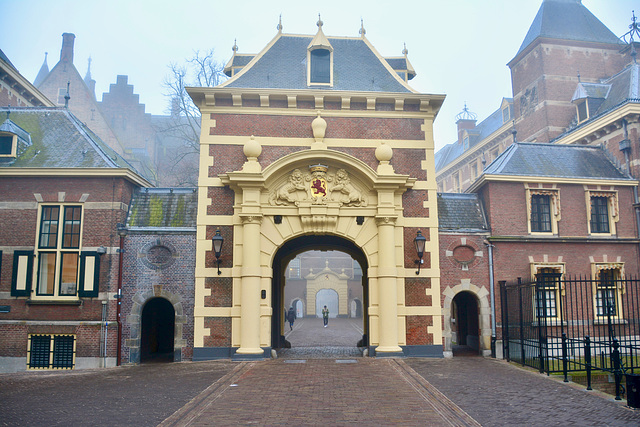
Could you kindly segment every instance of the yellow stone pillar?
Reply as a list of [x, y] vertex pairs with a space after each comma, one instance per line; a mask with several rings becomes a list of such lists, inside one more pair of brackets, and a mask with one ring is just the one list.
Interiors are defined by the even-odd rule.
[[236, 353], [247, 355], [258, 355], [264, 352], [260, 345], [260, 294], [261, 276], [260, 253], [260, 238], [262, 215], [244, 215], [240, 214], [243, 225], [242, 265], [241, 276], [241, 294], [240, 347]]
[[379, 303], [379, 346], [375, 349], [376, 353], [401, 353], [402, 349], [398, 345], [398, 309], [396, 251], [395, 244], [395, 226], [396, 218], [391, 216], [378, 216], [376, 220], [378, 227], [378, 281]]

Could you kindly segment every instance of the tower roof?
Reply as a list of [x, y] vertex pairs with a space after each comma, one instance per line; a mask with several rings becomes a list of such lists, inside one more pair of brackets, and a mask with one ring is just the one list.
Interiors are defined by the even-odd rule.
[[42, 83], [49, 73], [49, 68], [47, 62], [47, 58], [48, 52], [45, 52], [45, 57], [42, 65], [33, 83], [36, 87], [40, 85], [40, 83]]
[[544, 0], [523, 42], [518, 51], [516, 57], [538, 38], [550, 38], [554, 39], [600, 43], [615, 44], [621, 43], [617, 36], [610, 30], [582, 4], [580, 0]]

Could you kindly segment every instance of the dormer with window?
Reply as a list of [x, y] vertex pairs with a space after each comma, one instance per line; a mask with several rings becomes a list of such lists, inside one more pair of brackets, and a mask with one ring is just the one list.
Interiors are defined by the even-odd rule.
[[580, 82], [572, 98], [572, 103], [576, 104], [577, 114], [577, 122], [580, 123], [595, 115], [599, 107], [600, 107], [607, 97], [611, 88], [611, 85], [587, 83]]
[[333, 48], [324, 34], [322, 30], [323, 21], [319, 19], [318, 24], [318, 31], [307, 48], [307, 86], [314, 86], [319, 85], [324, 86], [333, 86]]
[[503, 98], [501, 105], [502, 118], [502, 122], [503, 124], [508, 122], [513, 119], [513, 100], [511, 99]]
[[7, 112], [7, 119], [0, 126], [0, 162], [10, 162], [15, 161], [18, 156], [27, 146], [31, 145], [31, 139], [29, 133], [22, 129], [9, 118], [10, 112]]

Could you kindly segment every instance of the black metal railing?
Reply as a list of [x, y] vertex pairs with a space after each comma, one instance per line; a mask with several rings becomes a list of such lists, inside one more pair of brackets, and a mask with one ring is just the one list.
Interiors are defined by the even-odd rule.
[[503, 350], [506, 359], [537, 369], [542, 373], [562, 373], [566, 382], [570, 372], [586, 372], [587, 388], [591, 389], [591, 378], [594, 371], [608, 372], [614, 375], [616, 400], [620, 400], [624, 390], [622, 383], [622, 376], [640, 374], [640, 282], [637, 277], [622, 279], [602, 271], [598, 279], [583, 277], [563, 278], [558, 274], [539, 275], [536, 281], [524, 282], [519, 279], [515, 283], [500, 282], [501, 288]]

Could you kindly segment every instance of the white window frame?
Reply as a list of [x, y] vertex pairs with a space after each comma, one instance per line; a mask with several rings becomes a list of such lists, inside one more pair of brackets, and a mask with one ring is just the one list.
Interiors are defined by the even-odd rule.
[[[554, 290], [555, 306], [554, 305], [555, 312], [555, 316], [548, 316], [542, 317], [548, 321], [561, 321], [560, 313], [561, 305], [560, 300], [564, 294], [564, 289], [562, 284], [565, 274], [565, 263], [531, 263], [531, 277], [533, 282], [537, 282], [537, 275], [544, 269], [552, 269], [559, 273], [560, 275], [558, 284]], [[537, 287], [533, 288], [534, 295], [533, 302], [534, 318], [538, 320], [538, 309], [536, 302], [535, 294]]]
[[[80, 267], [82, 248], [84, 218], [85, 210], [83, 204], [73, 203], [41, 203], [38, 207], [36, 238], [34, 253], [34, 272], [33, 277], [31, 299], [36, 300], [67, 300], [74, 301], [79, 299], [79, 294], [81, 279], [81, 269]], [[44, 209], [50, 207], [58, 207], [59, 209], [55, 248], [41, 248], [40, 242], [42, 229], [42, 218]], [[65, 208], [80, 208], [80, 220], [78, 242], [78, 248], [63, 248], [64, 224]], [[75, 293], [71, 295], [60, 294], [61, 289], [62, 271], [62, 262], [63, 254], [77, 254], [77, 260], [75, 289]], [[45, 254], [55, 254], [55, 264], [53, 284], [53, 294], [49, 294], [39, 293], [40, 279], [41, 257]]]

